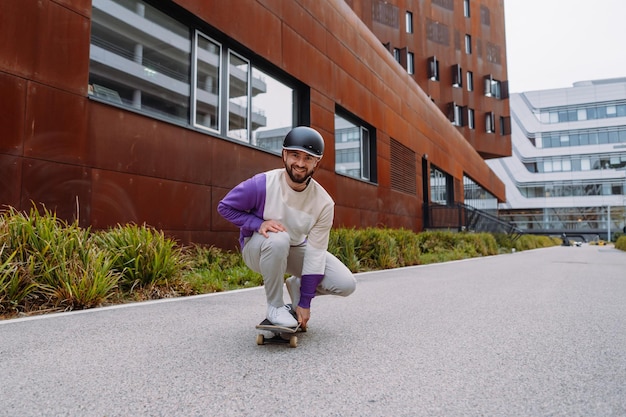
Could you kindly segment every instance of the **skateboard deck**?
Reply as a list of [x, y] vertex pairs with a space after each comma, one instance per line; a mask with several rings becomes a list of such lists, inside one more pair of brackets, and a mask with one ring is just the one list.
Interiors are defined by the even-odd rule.
[[273, 334], [272, 338], [267, 338], [262, 334], [258, 334], [256, 341], [258, 345], [271, 344], [287, 344], [293, 348], [297, 347], [298, 339], [295, 333], [299, 331], [303, 331], [299, 324], [295, 327], [279, 326], [272, 324], [269, 320], [265, 319], [255, 327], [257, 329], [272, 332]]

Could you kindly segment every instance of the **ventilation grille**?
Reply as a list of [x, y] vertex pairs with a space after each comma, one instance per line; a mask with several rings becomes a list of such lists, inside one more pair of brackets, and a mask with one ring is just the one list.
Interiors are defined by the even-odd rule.
[[415, 152], [393, 139], [391, 139], [390, 147], [391, 165], [391, 189], [415, 195], [417, 194], [417, 188], [416, 184], [417, 180], [416, 161], [416, 156]]

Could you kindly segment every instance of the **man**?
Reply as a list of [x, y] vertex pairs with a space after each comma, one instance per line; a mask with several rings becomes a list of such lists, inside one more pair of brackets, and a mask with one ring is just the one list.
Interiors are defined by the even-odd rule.
[[[284, 138], [282, 156], [284, 167], [258, 174], [236, 186], [218, 203], [218, 212], [226, 219], [240, 228], [240, 240], [243, 258], [247, 266], [263, 276], [267, 302], [267, 318], [272, 324], [294, 327], [299, 323], [305, 329], [310, 318], [310, 304], [316, 294], [330, 294], [346, 296], [355, 291], [356, 281], [349, 269], [327, 250], [334, 214], [334, 202], [328, 193], [312, 177], [323, 155], [324, 143], [322, 136], [312, 128], [301, 126], [293, 129]], [[285, 282], [295, 310], [295, 319], [290, 306], [285, 305], [283, 299], [284, 274], [293, 275]]]

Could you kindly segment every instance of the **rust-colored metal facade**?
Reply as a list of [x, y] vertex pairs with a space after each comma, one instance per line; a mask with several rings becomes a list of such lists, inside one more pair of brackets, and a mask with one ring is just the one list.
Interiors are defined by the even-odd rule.
[[[3, 0], [0, 18], [0, 117], [0, 204], [28, 210], [34, 202], [55, 211], [59, 217], [98, 229], [129, 222], [150, 224], [185, 242], [195, 242], [233, 248], [236, 244], [237, 231], [216, 213], [217, 202], [233, 185], [257, 172], [281, 166], [279, 156], [190, 126], [167, 122], [92, 99], [88, 92], [92, 7], [91, 0]], [[430, 99], [427, 95], [343, 0], [236, 0], [226, 1], [180, 0], [166, 2], [183, 16], [213, 28], [307, 87], [307, 102], [300, 120], [321, 131], [328, 145], [316, 179], [325, 186], [336, 201], [335, 226], [362, 227], [382, 225], [422, 230], [423, 204], [428, 195], [428, 167], [431, 162], [454, 178], [454, 200], [463, 201], [462, 178], [467, 175], [502, 201], [505, 197], [504, 187], [473, 147]], [[376, 128], [375, 164], [376, 182], [361, 181], [335, 172], [334, 139], [334, 116], [338, 105]], [[399, 175], [390, 155], [399, 149], [408, 150], [409, 182], [418, 184], [414, 192], [394, 188], [392, 178]]]
[[[503, 0], [348, 0], [347, 2], [392, 54], [398, 54], [399, 62], [405, 69], [413, 65], [413, 78], [450, 120], [454, 119], [454, 105], [462, 112], [457, 128], [475, 149], [486, 159], [511, 156], [510, 112], [509, 108], [505, 35], [504, 9]], [[436, 77], [430, 75], [432, 57], [436, 59], [438, 73]], [[493, 118], [492, 132], [487, 132], [486, 118]], [[467, 119], [468, 109], [473, 110], [473, 128]], [[491, 94], [490, 83], [496, 83], [496, 94]], [[407, 57], [411, 53], [413, 62], [409, 63]], [[473, 85], [469, 87], [468, 72]]]

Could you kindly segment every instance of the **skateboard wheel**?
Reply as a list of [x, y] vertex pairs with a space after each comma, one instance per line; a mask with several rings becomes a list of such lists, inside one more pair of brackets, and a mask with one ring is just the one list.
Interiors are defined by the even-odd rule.
[[257, 345], [264, 345], [265, 339], [263, 334], [258, 334], [256, 340]]
[[297, 346], [298, 339], [297, 336], [291, 336], [289, 340], [289, 346], [292, 348], [296, 348]]

